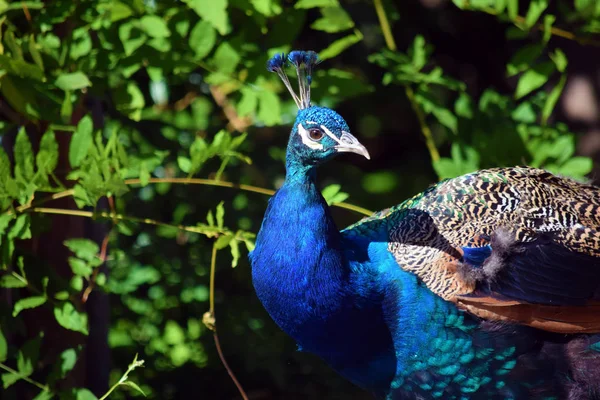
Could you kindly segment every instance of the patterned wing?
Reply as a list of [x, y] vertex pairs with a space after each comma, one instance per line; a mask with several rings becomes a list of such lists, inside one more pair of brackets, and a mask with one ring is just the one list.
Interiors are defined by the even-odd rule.
[[600, 189], [553, 175], [543, 170], [524, 167], [484, 170], [442, 182], [399, 206], [375, 215], [368, 220], [385, 221], [388, 231], [388, 248], [402, 268], [415, 274], [436, 294], [479, 316], [490, 319], [515, 321], [544, 329], [563, 332], [600, 331], [600, 304], [593, 303], [600, 293]]

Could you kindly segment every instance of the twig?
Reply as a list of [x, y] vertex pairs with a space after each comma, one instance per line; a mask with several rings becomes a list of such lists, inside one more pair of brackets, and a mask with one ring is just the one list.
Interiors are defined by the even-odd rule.
[[210, 86], [210, 91], [215, 101], [222, 109], [230, 124], [234, 130], [241, 132], [245, 131], [252, 122], [250, 118], [246, 117], [240, 117], [235, 109], [231, 104], [224, 93], [216, 86]]
[[248, 400], [248, 397], [240, 383], [237, 379], [233, 371], [228, 364], [221, 348], [217, 332], [215, 310], [214, 294], [215, 288], [215, 277], [217, 248], [214, 244], [213, 246], [211, 257], [210, 283], [209, 290], [210, 288], [209, 303], [209, 311], [204, 314], [203, 321], [207, 328], [213, 331], [213, 336], [218, 355], [222, 363], [244, 400]]
[[[415, 98], [413, 89], [408, 85], [404, 85], [405, 93], [417, 117], [420, 127], [423, 136], [431, 158], [434, 163], [440, 159], [440, 156], [435, 144], [431, 130], [426, 122], [425, 115]], [[374, 0], [374, 4], [384, 38], [388, 49], [392, 51], [396, 51], [397, 47], [394, 39], [386, 12], [381, 0]]]
[[[161, 183], [186, 184], [193, 184], [215, 186], [229, 188], [272, 196], [276, 191], [251, 185], [233, 183], [228, 181], [194, 178], [149, 178], [148, 183], [156, 184]], [[15, 209], [16, 213], [20, 213], [32, 207], [38, 206], [57, 199], [73, 196], [74, 190], [70, 189], [62, 192], [56, 193], [46, 198], [33, 202], [30, 204], [20, 206]], [[367, 209], [359, 206], [344, 202], [340, 202], [332, 205], [336, 207], [349, 210], [367, 216], [373, 215], [373, 211]], [[127, 179], [123, 182], [127, 185], [138, 185], [142, 183], [140, 179], [135, 178], [133, 179]], [[8, 210], [5, 214], [12, 214], [13, 210]]]
[[[578, 37], [577, 35], [572, 32], [554, 27], [550, 27], [550, 33], [555, 36], [575, 41], [582, 45], [600, 46], [600, 41], [594, 39]], [[517, 27], [521, 28], [520, 23], [521, 25], [525, 24], [526, 19], [520, 15], [516, 15], [512, 21]], [[496, 10], [489, 8], [482, 8], [481, 11], [494, 16], [499, 16], [499, 14]], [[543, 24], [536, 23], [533, 27], [534, 28], [541, 31], [547, 31]], [[475, 11], [477, 10], [471, 9], [469, 9]]]
[[388, 49], [392, 51], [396, 51], [397, 47], [394, 39], [392, 33], [388, 19], [384, 8], [381, 0], [374, 0], [374, 4], [382, 32]]
[[408, 98], [420, 124], [421, 131], [425, 139], [425, 142], [430, 154], [431, 159], [434, 163], [438, 161], [440, 157], [439, 153], [436, 147], [432, 132], [426, 122], [424, 113], [414, 97], [414, 93], [412, 88], [408, 85], [405, 85], [405, 91], [407, 98]]
[[50, 390], [48, 386], [38, 382], [28, 377], [23, 375], [17, 371], [13, 369], [2, 363], [0, 363], [0, 368], [12, 374], [16, 375], [21, 379], [39, 388], [44, 391], [49, 392], [50, 392]]

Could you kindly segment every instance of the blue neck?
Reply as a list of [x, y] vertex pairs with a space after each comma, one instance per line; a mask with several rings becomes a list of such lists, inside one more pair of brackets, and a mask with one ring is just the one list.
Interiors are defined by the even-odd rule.
[[341, 236], [331, 218], [328, 207], [315, 184], [315, 169], [288, 163], [288, 170], [284, 184], [270, 200], [256, 243], [256, 247], [251, 256], [253, 269], [253, 282], [260, 300], [276, 322], [305, 348], [313, 347], [305, 338], [314, 334], [312, 326], [315, 317], [326, 318], [328, 314], [336, 312], [343, 302], [339, 295], [347, 274], [341, 248]]
[[[385, 387], [393, 375], [395, 365], [389, 331], [385, 327], [380, 305], [369, 297], [368, 288], [363, 287], [364, 296], [357, 296], [350, 266], [343, 250], [343, 240], [331, 217], [328, 206], [316, 186], [314, 167], [302, 167], [288, 161], [285, 183], [270, 200], [256, 243], [256, 247], [251, 256], [253, 283], [258, 296], [266, 309], [277, 324], [298, 342], [300, 349], [318, 354], [340, 373], [361, 386], [367, 386], [366, 382], [381, 381], [381, 387]], [[365, 341], [374, 336], [378, 340]]]

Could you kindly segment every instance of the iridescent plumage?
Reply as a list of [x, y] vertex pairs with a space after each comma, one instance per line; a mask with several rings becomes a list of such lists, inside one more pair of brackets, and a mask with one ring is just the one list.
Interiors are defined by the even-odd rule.
[[[535, 169], [523, 167], [485, 170], [442, 182], [397, 206], [377, 213], [340, 232], [336, 227], [316, 184], [316, 167], [341, 152], [353, 152], [368, 157], [368, 152], [351, 133], [344, 119], [332, 109], [311, 106], [305, 60], [316, 60], [314, 53], [294, 52], [287, 59], [297, 68], [301, 95], [294, 95], [300, 109], [288, 140], [285, 183], [270, 200], [251, 258], [253, 282], [258, 296], [275, 322], [298, 342], [300, 349], [318, 354], [343, 376], [377, 396], [388, 399], [600, 399], [600, 334], [600, 281], [600, 189]], [[282, 76], [285, 56], [277, 56], [268, 67]]]

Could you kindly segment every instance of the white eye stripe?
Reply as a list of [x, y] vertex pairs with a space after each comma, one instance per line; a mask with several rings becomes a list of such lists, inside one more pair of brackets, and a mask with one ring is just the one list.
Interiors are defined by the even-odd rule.
[[309, 138], [308, 133], [309, 135], [308, 130], [303, 127], [302, 124], [298, 124], [298, 134], [299, 134], [304, 145], [316, 150], [324, 150], [324, 146], [320, 143], [314, 141]]
[[343, 144], [329, 129], [323, 125], [320, 125], [320, 126], [324, 133], [341, 146]]

